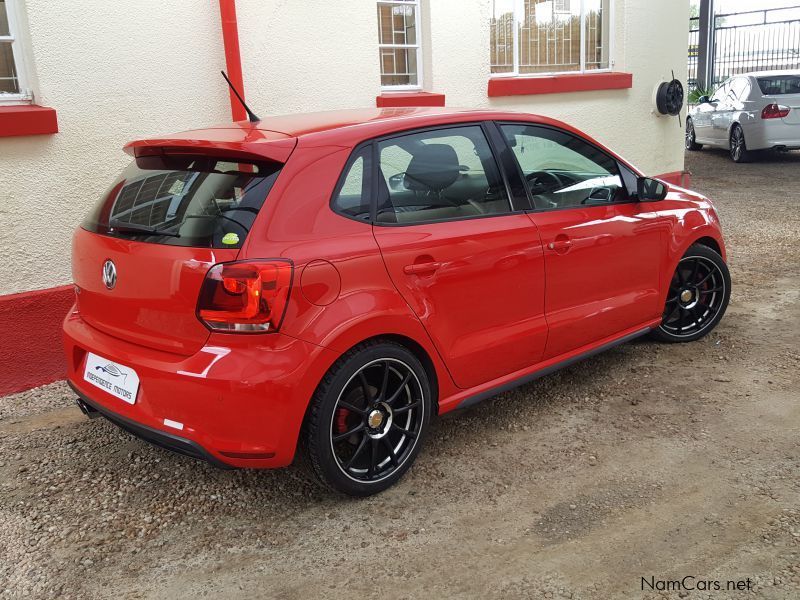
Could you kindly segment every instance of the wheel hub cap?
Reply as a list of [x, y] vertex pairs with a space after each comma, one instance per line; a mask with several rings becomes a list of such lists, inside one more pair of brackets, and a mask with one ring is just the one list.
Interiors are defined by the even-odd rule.
[[687, 289], [686, 289], [681, 292], [680, 297], [681, 301], [685, 303], [689, 303], [693, 298], [693, 294], [691, 290]]
[[368, 425], [373, 429], [378, 429], [382, 424], [384, 420], [384, 417], [380, 410], [374, 409], [369, 413], [368, 418]]

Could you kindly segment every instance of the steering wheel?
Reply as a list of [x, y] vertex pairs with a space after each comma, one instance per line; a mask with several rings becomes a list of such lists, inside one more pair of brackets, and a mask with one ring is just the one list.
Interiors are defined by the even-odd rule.
[[546, 171], [536, 171], [526, 175], [526, 180], [529, 182], [532, 194], [537, 195], [547, 193], [564, 187], [564, 183], [559, 176], [552, 172]]

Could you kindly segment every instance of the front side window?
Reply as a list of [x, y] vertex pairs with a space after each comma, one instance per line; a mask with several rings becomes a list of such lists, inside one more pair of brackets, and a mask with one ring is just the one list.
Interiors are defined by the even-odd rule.
[[492, 75], [531, 75], [547, 73], [592, 71], [610, 68], [610, 43], [612, 31], [610, 4], [612, 0], [492, 0], [492, 11], [490, 23], [490, 49], [491, 71]]
[[380, 223], [400, 223], [405, 224], [502, 214], [511, 211], [508, 194], [497, 164], [480, 126], [464, 126], [404, 135], [377, 143], [380, 171], [376, 221]]
[[213, 158], [175, 156], [139, 157], [126, 168], [81, 226], [87, 230], [106, 235], [145, 242], [181, 246], [221, 248], [241, 248], [281, 168], [280, 164], [267, 162], [243, 163]]
[[727, 81], [717, 89], [711, 98], [712, 102], [721, 102], [725, 99], [727, 95], [730, 90], [730, 81]]
[[631, 201], [631, 197], [623, 181], [617, 161], [590, 144], [566, 132], [542, 127], [515, 124], [500, 126], [504, 136], [512, 149], [531, 194], [536, 210], [575, 208]]
[[19, 6], [17, 0], [0, 0], [0, 104], [7, 102], [16, 102], [30, 99], [30, 92], [27, 87], [24, 62], [19, 29]]
[[420, 30], [419, 26], [420, 14], [419, 0], [378, 0], [377, 7], [379, 38], [379, 56], [382, 88], [391, 90], [418, 89], [422, 86], [421, 68], [422, 64]]

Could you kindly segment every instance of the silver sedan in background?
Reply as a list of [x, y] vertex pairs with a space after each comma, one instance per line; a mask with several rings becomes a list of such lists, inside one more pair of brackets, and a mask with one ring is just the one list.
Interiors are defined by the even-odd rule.
[[765, 71], [741, 74], [730, 77], [717, 89], [711, 98], [703, 95], [695, 107], [690, 110], [686, 125], [685, 145], [688, 150], [699, 150], [704, 145], [728, 149], [734, 162], [746, 162], [754, 157], [754, 151], [767, 149], [784, 150], [800, 149], [800, 70], [788, 71]]

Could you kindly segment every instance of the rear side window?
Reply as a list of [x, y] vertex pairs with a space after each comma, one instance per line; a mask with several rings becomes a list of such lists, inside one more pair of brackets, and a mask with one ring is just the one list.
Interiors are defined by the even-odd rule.
[[749, 92], [749, 85], [748, 80], [742, 77], [738, 77], [732, 81], [730, 88], [730, 94], [736, 99], [742, 100], [746, 97]]
[[764, 95], [779, 95], [800, 94], [800, 76], [792, 75], [777, 76], [757, 77], [759, 87]]
[[505, 185], [491, 150], [480, 126], [462, 126], [405, 135], [378, 142], [379, 172], [376, 222], [407, 224], [502, 214], [510, 212], [510, 204]]
[[169, 156], [139, 157], [127, 167], [83, 223], [84, 229], [106, 235], [152, 243], [180, 246], [220, 248], [237, 248], [241, 247], [277, 177], [282, 165], [270, 162], [243, 162], [203, 157]]
[[354, 153], [349, 160], [345, 168], [341, 179], [334, 193], [331, 204], [334, 210], [343, 215], [354, 219], [368, 221], [370, 217], [370, 208], [369, 183], [371, 156], [371, 146], [365, 146]]

